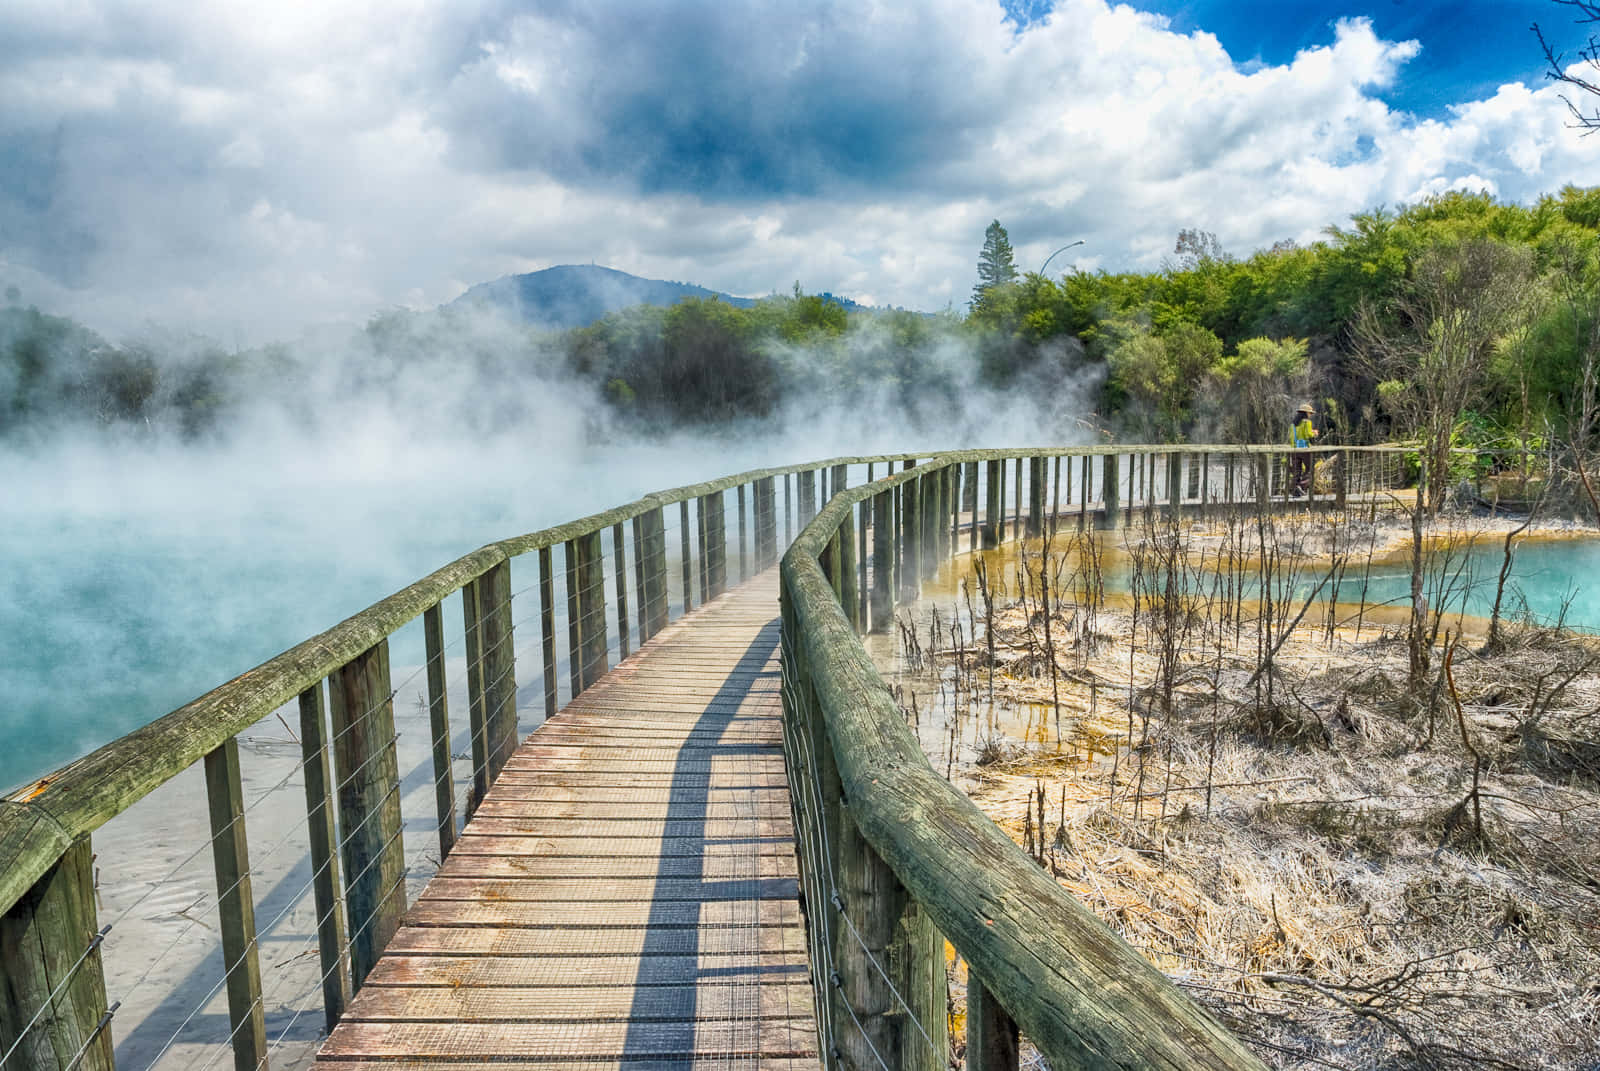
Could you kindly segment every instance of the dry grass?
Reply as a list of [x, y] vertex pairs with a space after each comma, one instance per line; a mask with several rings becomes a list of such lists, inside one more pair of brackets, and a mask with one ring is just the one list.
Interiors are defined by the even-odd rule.
[[[1185, 605], [1176, 657], [1163, 657], [1157, 603], [1095, 606], [1093, 630], [1084, 641], [1082, 604], [1051, 605], [1053, 651], [1042, 645], [1042, 610], [1025, 574], [1044, 565], [1036, 556], [995, 603], [992, 707], [984, 603], [973, 597], [975, 623], [943, 608], [938, 631], [926, 606], [919, 607], [921, 673], [901, 675], [898, 687], [919, 697], [918, 727], [931, 759], [1077, 897], [1251, 1043], [1271, 1066], [1289, 1068], [1600, 1068], [1600, 647], [1590, 640], [1519, 625], [1504, 652], [1491, 656], [1474, 652], [1481, 640], [1436, 644], [1426, 688], [1407, 688], [1408, 652], [1401, 625], [1326, 628], [1309, 614], [1276, 654], [1267, 701], [1257, 680], [1259, 607], [1237, 632], [1211, 619], [1218, 607]], [[1315, 531], [1298, 533], [1309, 561], [1323, 550]], [[1171, 671], [1170, 703], [1157, 678]]]

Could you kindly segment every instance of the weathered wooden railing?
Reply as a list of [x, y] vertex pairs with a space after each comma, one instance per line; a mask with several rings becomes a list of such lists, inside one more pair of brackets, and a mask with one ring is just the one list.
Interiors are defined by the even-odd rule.
[[[570, 697], [605, 674], [611, 655], [623, 657], [681, 612], [774, 563], [794, 531], [814, 517], [831, 475], [853, 464], [886, 465], [907, 455], [884, 455], [760, 470], [667, 491], [571, 523], [487, 545], [184, 706], [7, 796], [0, 804], [0, 1067], [11, 1068], [110, 1068], [114, 1062], [102, 953], [105, 931], [98, 918], [92, 837], [103, 825], [196, 763], [204, 767], [227, 1000], [235, 1067], [264, 1067], [268, 1050], [238, 735], [296, 699], [307, 825], [325, 1018], [330, 1025], [372, 968], [406, 907], [406, 875], [389, 640], [403, 625], [422, 617], [439, 858], [450, 852], [459, 823], [445, 678], [444, 601], [459, 592], [463, 625], [472, 771], [464, 811], [481, 799], [520, 739], [511, 562], [526, 556], [536, 562], [538, 649], [544, 717], [557, 711], [564, 660]], [[557, 658], [564, 622], [566, 657]]]
[[[934, 928], [954, 940], [979, 979], [970, 992], [973, 1067], [1014, 1052], [1012, 1018], [1060, 1066], [1203, 1066], [1212, 1052], [1250, 1066], [1242, 1048], [1184, 1002], [1028, 862], [996, 828], [927, 769], [850, 630], [882, 627], [969, 525], [968, 544], [991, 545], [1074, 511], [1106, 528], [1158, 501], [1183, 509], [1266, 502], [1281, 488], [1281, 449], [1117, 447], [952, 454], [872, 483], [878, 466], [912, 465], [914, 455], [854, 457], [747, 473], [664, 492], [575, 522], [487, 545], [148, 725], [0, 800], [0, 1064], [7, 1068], [111, 1068], [114, 1064], [104, 966], [92, 841], [95, 831], [188, 768], [203, 766], [211, 835], [194, 846], [212, 854], [229, 1028], [235, 1068], [265, 1067], [268, 1050], [251, 866], [238, 734], [296, 701], [308, 849], [322, 1008], [330, 1025], [372, 968], [407, 904], [390, 637], [420, 616], [439, 858], [450, 852], [461, 817], [481, 799], [520, 738], [514, 598], [537, 591], [537, 658], [543, 717], [557, 711], [565, 667], [568, 696], [583, 690], [674, 615], [723, 591], [735, 564], [740, 579], [773, 565], [792, 533], [807, 527], [784, 563], [785, 671], [791, 705], [789, 743], [816, 978], [823, 995], [825, 1049], [854, 1066], [871, 1066], [859, 1044], [834, 1031], [849, 1013], [873, 1054], [919, 1066], [943, 1063], [943, 967]], [[464, 805], [458, 808], [447, 697], [444, 600], [460, 594], [471, 771]], [[1399, 481], [1399, 454], [1352, 450], [1335, 469], [1330, 498]], [[840, 926], [899, 978], [890, 991], [847, 950]], [[514, 591], [511, 561], [535, 560], [536, 580]], [[867, 484], [849, 489], [852, 467]], [[907, 1044], [912, 1023], [925, 1037]]]
[[[862, 487], [840, 490], [798, 537], [781, 564], [786, 757], [801, 857], [801, 872], [821, 1043], [829, 1067], [937, 1070], [949, 1061], [944, 942], [948, 938], [969, 967], [966, 1058], [969, 1071], [1016, 1068], [1020, 1030], [1056, 1069], [1261, 1068], [1259, 1060], [1046, 874], [964, 795], [933, 771], [857, 636], [890, 628], [897, 602], [909, 601], [967, 535], [968, 550], [1034, 534], [1065, 519], [1115, 529], [1136, 509], [1274, 509], [1286, 478], [1285, 451], [1273, 447], [1109, 447], [1090, 449], [947, 453]], [[1400, 450], [1315, 450], [1317, 460], [1339, 457], [1310, 499], [1331, 505], [1407, 482]]]

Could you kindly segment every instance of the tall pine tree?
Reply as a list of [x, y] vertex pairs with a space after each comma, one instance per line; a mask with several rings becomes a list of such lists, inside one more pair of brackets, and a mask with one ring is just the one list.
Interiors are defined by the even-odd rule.
[[978, 261], [978, 282], [973, 291], [973, 306], [978, 307], [983, 304], [987, 293], [991, 288], [1015, 281], [1018, 275], [1014, 262], [1013, 252], [1005, 228], [995, 219], [986, 229], [985, 242]]

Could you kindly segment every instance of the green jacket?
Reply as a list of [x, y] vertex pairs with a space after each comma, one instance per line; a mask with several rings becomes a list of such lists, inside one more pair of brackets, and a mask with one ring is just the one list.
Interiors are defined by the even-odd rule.
[[1293, 425], [1291, 436], [1292, 444], [1297, 448], [1308, 447], [1317, 433], [1309, 416]]

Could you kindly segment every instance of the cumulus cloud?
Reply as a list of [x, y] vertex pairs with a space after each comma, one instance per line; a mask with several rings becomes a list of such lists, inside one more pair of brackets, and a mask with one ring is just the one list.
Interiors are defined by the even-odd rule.
[[248, 342], [399, 303], [435, 304], [486, 278], [583, 260], [751, 295], [787, 289], [794, 280], [868, 301], [931, 309], [965, 302], [984, 225], [1001, 218], [1025, 268], [1080, 237], [1079, 267], [1148, 268], [1160, 264], [1180, 226], [1208, 228], [1236, 253], [1289, 237], [1306, 240], [1353, 212], [1467, 186], [1522, 200], [1596, 174], [1600, 142], [1578, 138], [1553, 87], [1511, 84], [1424, 121], [1390, 109], [1378, 95], [1427, 58], [1415, 41], [1384, 41], [1359, 17], [1329, 24], [1321, 42], [1274, 66], [1230, 56], [1210, 33], [1175, 33], [1164, 18], [1100, 0], [1065, 0], [1022, 17], [992, 0], [934, 0], [921, 4], [810, 2], [776, 8], [750, 0], [641, 5], [627, 0], [332, 2], [318, 5], [41, 3], [19, 0], [0, 12], [0, 283], [115, 332], [153, 317]]

